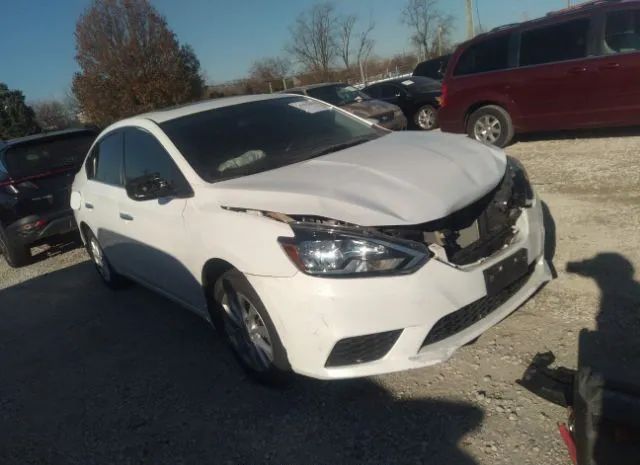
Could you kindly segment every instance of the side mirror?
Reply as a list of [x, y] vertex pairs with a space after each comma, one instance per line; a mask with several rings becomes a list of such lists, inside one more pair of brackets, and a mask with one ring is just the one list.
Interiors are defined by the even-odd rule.
[[146, 175], [131, 180], [126, 183], [125, 187], [128, 197], [136, 201], [140, 201], [151, 200], [171, 196], [175, 194], [175, 190], [171, 184], [171, 182], [162, 178], [156, 173], [152, 174]]

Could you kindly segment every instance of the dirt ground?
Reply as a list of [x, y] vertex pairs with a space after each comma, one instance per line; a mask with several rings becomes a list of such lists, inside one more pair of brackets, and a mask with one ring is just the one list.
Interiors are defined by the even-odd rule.
[[17, 271], [0, 264], [0, 464], [79, 464], [294, 463], [384, 463], [566, 465], [570, 462], [555, 425], [566, 418], [565, 412], [525, 391], [515, 383], [536, 353], [554, 351], [558, 365], [575, 368], [577, 336], [582, 328], [594, 329], [607, 314], [622, 336], [629, 326], [614, 317], [618, 311], [638, 322], [640, 291], [633, 269], [640, 266], [640, 131], [618, 131], [533, 137], [509, 147], [506, 151], [523, 161], [538, 192], [551, 211], [550, 231], [556, 230], [554, 262], [558, 277], [515, 313], [482, 336], [475, 344], [462, 348], [449, 362], [435, 367], [373, 378], [330, 383], [299, 379], [283, 391], [250, 384], [227, 351], [198, 318], [138, 286], [115, 294], [104, 288], [82, 250], [53, 249], [54, 256]]

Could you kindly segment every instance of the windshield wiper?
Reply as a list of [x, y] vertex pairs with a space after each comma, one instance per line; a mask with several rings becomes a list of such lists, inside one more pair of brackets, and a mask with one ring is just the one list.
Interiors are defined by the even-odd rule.
[[314, 152], [312, 152], [309, 158], [313, 158], [332, 153], [349, 148], [355, 146], [359, 145], [372, 140], [376, 138], [371, 136], [366, 136], [364, 137], [356, 138], [346, 142], [332, 145], [324, 147]]

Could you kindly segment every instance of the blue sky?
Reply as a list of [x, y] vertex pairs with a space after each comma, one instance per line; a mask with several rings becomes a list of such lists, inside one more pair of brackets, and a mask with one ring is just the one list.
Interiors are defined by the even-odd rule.
[[[208, 82], [219, 82], [244, 76], [253, 61], [261, 57], [283, 54], [285, 45], [289, 38], [288, 28], [298, 14], [312, 4], [313, 0], [151, 0], [152, 4], [165, 16], [181, 42], [191, 44], [197, 53]], [[0, 81], [23, 91], [28, 101], [50, 98], [62, 98], [70, 86], [72, 75], [77, 69], [74, 58], [75, 48], [73, 32], [78, 18], [91, 0], [0, 0], [2, 23], [0, 30]], [[400, 11], [407, 0], [338, 0], [334, 2], [340, 12], [357, 14], [364, 25], [371, 15], [376, 25], [373, 36], [376, 42], [374, 53], [383, 56], [411, 49], [409, 42], [409, 30], [400, 22]], [[540, 16], [546, 12], [566, 6], [568, 0], [477, 0], [480, 13], [480, 21], [484, 29]], [[454, 40], [464, 39], [464, 0], [440, 0], [440, 9], [456, 17]]]

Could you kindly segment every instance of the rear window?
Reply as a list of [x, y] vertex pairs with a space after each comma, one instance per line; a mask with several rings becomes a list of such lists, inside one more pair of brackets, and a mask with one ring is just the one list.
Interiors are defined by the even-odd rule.
[[307, 89], [307, 95], [322, 101], [338, 106], [345, 105], [359, 101], [368, 99], [368, 96], [351, 86], [339, 85], [331, 85], [315, 88]]
[[640, 50], [640, 10], [628, 10], [626, 11], [618, 11], [607, 14], [606, 20], [605, 39], [604, 47], [605, 53], [623, 53], [636, 51]]
[[462, 53], [455, 69], [454, 75], [466, 75], [492, 71], [502, 70], [508, 68], [508, 58], [510, 34], [505, 34], [489, 38], [471, 45]]
[[590, 21], [586, 18], [523, 32], [521, 36], [520, 59], [520, 66], [525, 66], [556, 62], [582, 58], [587, 56], [587, 39]]
[[64, 138], [40, 142], [33, 142], [17, 145], [6, 149], [5, 162], [6, 171], [13, 178], [21, 178], [39, 175], [66, 168], [77, 169], [82, 163], [95, 137], [93, 134], [68, 135]]

